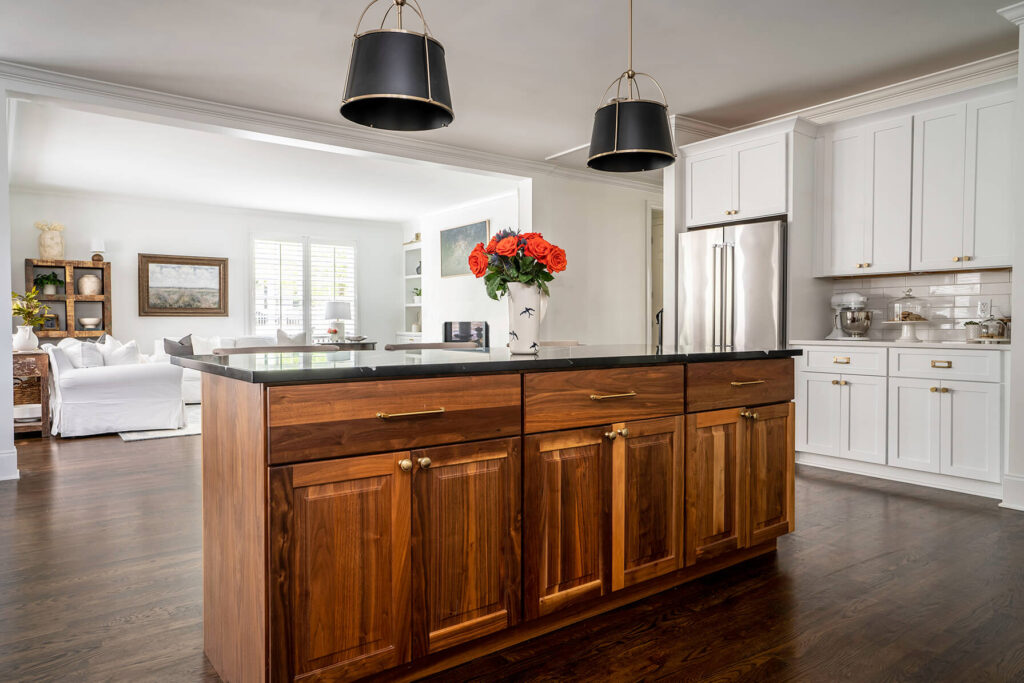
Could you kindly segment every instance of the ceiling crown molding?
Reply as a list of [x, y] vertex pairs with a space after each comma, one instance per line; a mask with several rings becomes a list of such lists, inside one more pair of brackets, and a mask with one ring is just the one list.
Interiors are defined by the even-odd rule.
[[584, 169], [565, 168], [553, 164], [464, 148], [412, 138], [397, 134], [338, 123], [328, 123], [82, 77], [0, 60], [0, 87], [9, 93], [68, 101], [135, 112], [217, 128], [236, 129], [433, 163], [506, 175], [533, 177], [551, 176], [608, 184], [647, 192], [660, 190], [660, 183]]
[[997, 12], [1007, 20], [1017, 25], [1024, 24], [1024, 2], [1020, 2], [1013, 5], [997, 10]]
[[728, 133], [731, 129], [682, 115], [672, 115], [671, 120], [675, 136], [675, 143], [677, 147], [686, 145], [690, 143], [722, 135]]

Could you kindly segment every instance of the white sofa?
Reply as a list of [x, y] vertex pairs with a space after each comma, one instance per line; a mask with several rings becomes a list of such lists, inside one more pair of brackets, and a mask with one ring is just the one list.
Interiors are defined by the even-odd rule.
[[67, 437], [73, 437], [127, 431], [182, 428], [185, 424], [184, 405], [182, 398], [182, 368], [170, 364], [149, 362], [145, 357], [137, 364], [96, 366], [76, 368], [62, 350], [52, 345], [44, 345], [50, 359], [52, 434]]
[[[212, 337], [206, 338], [192, 335], [193, 350], [196, 355], [209, 355], [217, 348], [229, 348], [255, 346], [268, 346], [277, 344], [275, 338], [254, 336], [248, 337]], [[198, 404], [202, 402], [201, 391], [201, 373], [197, 370], [185, 368], [182, 377], [182, 396], [185, 404]], [[151, 358], [152, 362], [169, 364], [170, 360], [164, 349], [164, 336], [154, 341], [154, 352]]]

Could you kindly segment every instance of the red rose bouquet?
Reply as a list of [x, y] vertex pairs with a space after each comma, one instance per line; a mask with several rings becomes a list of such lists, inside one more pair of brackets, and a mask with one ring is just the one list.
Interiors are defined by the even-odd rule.
[[508, 293], [508, 283], [513, 282], [536, 286], [545, 294], [549, 294], [548, 283], [553, 280], [554, 274], [565, 270], [567, 263], [565, 250], [546, 241], [540, 233], [522, 233], [509, 229], [496, 233], [486, 246], [479, 242], [468, 257], [470, 269], [477, 278], [483, 277], [488, 295], [495, 300]]

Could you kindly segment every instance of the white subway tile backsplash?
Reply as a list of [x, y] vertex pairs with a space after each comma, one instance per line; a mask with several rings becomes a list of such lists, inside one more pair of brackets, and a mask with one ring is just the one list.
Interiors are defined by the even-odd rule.
[[980, 293], [983, 295], [1009, 295], [1011, 292], [1011, 283], [1007, 282], [1001, 283], [986, 283], [980, 285]]
[[951, 285], [943, 285], [929, 286], [928, 293], [932, 295], [958, 295], [980, 294], [981, 284], [955, 284]]

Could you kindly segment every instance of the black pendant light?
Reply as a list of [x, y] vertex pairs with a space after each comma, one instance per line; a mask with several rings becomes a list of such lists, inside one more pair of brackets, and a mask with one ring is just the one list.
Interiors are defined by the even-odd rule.
[[[628, 67], [605, 91], [595, 117], [587, 165], [596, 170], [612, 172], [633, 172], [659, 169], [674, 163], [676, 156], [669, 128], [667, 101], [660, 85], [650, 74], [635, 72], [632, 67], [632, 0], [629, 1], [628, 48]], [[637, 76], [644, 76], [654, 84], [661, 95], [661, 100], [643, 99], [636, 81]], [[605, 100], [613, 87], [617, 90], [613, 99]], [[626, 86], [625, 97], [621, 91], [624, 81]]]
[[[367, 12], [378, 0], [372, 0], [362, 13], [357, 24], [345, 94], [340, 109], [342, 115], [353, 122], [370, 127], [403, 131], [428, 130], [448, 126], [454, 119], [446, 67], [444, 47], [432, 36], [417, 0], [394, 0], [384, 15], [379, 27], [359, 33], [361, 23]], [[403, 9], [408, 6], [417, 14], [423, 25], [423, 34], [403, 28]], [[397, 28], [384, 28], [391, 10], [396, 8]]]

